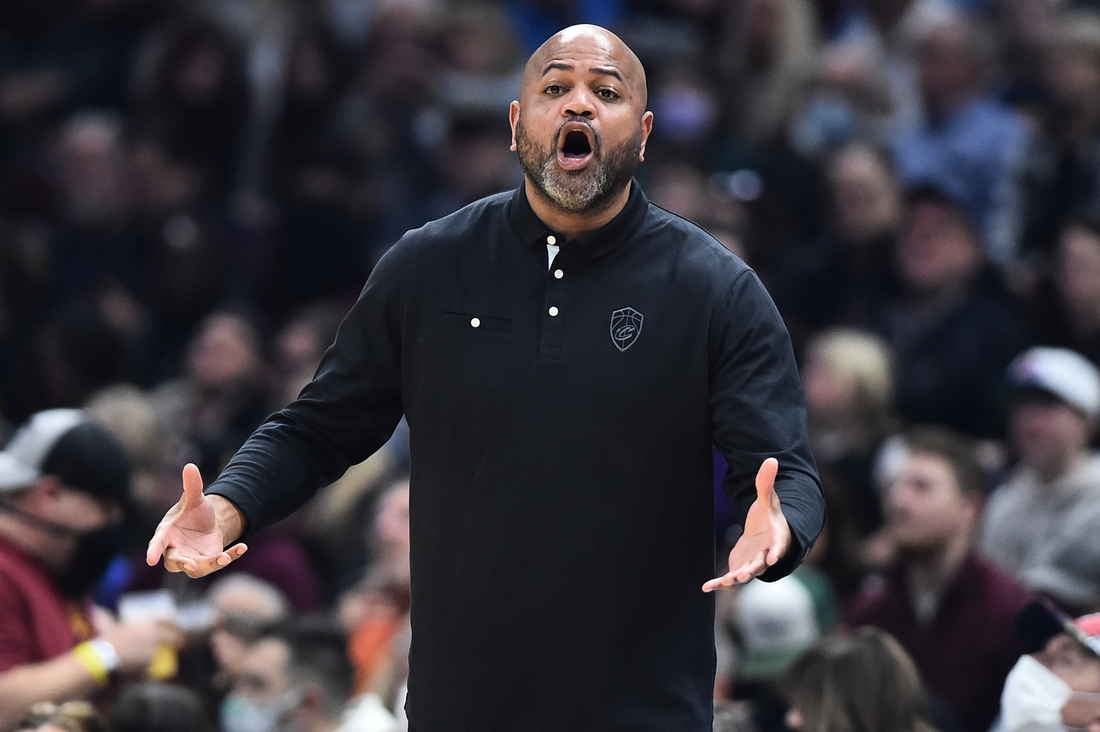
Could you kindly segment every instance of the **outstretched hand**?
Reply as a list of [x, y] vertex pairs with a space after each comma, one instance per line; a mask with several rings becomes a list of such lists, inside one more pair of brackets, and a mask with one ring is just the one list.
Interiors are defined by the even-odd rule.
[[204, 576], [224, 567], [245, 553], [247, 546], [238, 543], [224, 551], [226, 540], [237, 536], [228, 537], [219, 519], [213, 497], [204, 495], [201, 475], [195, 464], [187, 464], [183, 470], [183, 495], [178, 503], [168, 511], [158, 526], [149, 544], [146, 558], [149, 565], [154, 567], [163, 555], [166, 569], [171, 572], [183, 572], [193, 578]]
[[757, 499], [750, 505], [742, 534], [730, 553], [729, 570], [726, 574], [706, 582], [702, 588], [704, 593], [745, 583], [764, 572], [778, 561], [790, 546], [791, 536], [788, 524], [782, 512], [780, 502], [774, 491], [774, 483], [778, 469], [778, 461], [774, 458], [767, 458], [762, 464], [756, 476]]

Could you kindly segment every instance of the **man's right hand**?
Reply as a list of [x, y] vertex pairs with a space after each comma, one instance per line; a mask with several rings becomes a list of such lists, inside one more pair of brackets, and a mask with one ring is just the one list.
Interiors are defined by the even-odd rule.
[[204, 576], [221, 568], [243, 555], [247, 547], [239, 542], [225, 551], [226, 544], [241, 535], [244, 521], [239, 509], [228, 500], [216, 495], [204, 495], [201, 475], [195, 464], [187, 464], [183, 470], [183, 495], [179, 502], [168, 511], [158, 526], [147, 550], [147, 563], [153, 567], [163, 555], [167, 571], [182, 572], [193, 578]]

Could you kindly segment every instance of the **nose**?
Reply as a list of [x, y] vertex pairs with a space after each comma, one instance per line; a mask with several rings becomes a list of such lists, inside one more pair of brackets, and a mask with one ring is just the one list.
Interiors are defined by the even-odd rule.
[[583, 85], [577, 85], [572, 92], [563, 107], [562, 113], [566, 116], [573, 117], [578, 116], [587, 119], [591, 119], [595, 113], [595, 109], [594, 100], [589, 89]]

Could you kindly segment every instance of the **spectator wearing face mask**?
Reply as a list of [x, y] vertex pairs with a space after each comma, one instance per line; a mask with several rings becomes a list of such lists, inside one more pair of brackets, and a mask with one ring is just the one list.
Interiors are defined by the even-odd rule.
[[274, 627], [253, 643], [247, 651], [233, 691], [221, 705], [221, 725], [224, 732], [357, 732], [395, 732], [396, 721], [375, 698], [357, 700], [349, 709], [353, 672], [346, 653], [346, 636], [326, 621], [310, 617], [302, 617]]
[[1072, 619], [1045, 602], [1037, 600], [1023, 609], [1017, 620], [1017, 631], [1024, 646], [1032, 652], [1021, 657], [1006, 679], [1001, 699], [1001, 717], [991, 732], [1062, 732], [1069, 729], [1100, 731], [1100, 613]]
[[36, 414], [17, 432], [0, 456], [0, 731], [12, 730], [34, 702], [86, 699], [107, 683], [113, 673], [137, 672], [148, 668], [159, 645], [174, 642], [174, 631], [156, 623], [113, 623], [103, 612], [95, 616], [85, 594], [104, 567], [93, 565], [109, 541], [111, 528], [119, 522], [128, 499], [130, 472], [123, 450], [108, 433], [77, 410], [50, 410]]
[[1006, 482], [993, 494], [985, 510], [981, 546], [985, 553], [1030, 589], [1047, 596], [1071, 611], [1086, 612], [1100, 606], [1100, 473], [1100, 455], [1087, 446], [1100, 416], [1100, 374], [1094, 365], [1073, 351], [1043, 347], [1029, 350], [1014, 361], [1008, 370], [1014, 398], [1009, 418], [1010, 434], [1020, 460]]

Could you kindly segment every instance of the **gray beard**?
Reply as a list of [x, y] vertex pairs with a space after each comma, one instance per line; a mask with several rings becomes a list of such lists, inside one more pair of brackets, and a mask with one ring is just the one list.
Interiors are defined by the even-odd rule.
[[[543, 150], [527, 135], [521, 119], [517, 123], [516, 138], [519, 161], [526, 176], [543, 196], [562, 210], [572, 213], [583, 213], [599, 211], [610, 205], [613, 198], [631, 179], [637, 167], [641, 144], [641, 130], [630, 140], [619, 148], [609, 151], [606, 159], [602, 154], [602, 145], [600, 137], [593, 132], [593, 160], [584, 170], [564, 171], [557, 165], [557, 150], [554, 144]], [[554, 140], [560, 140], [560, 129]]]

